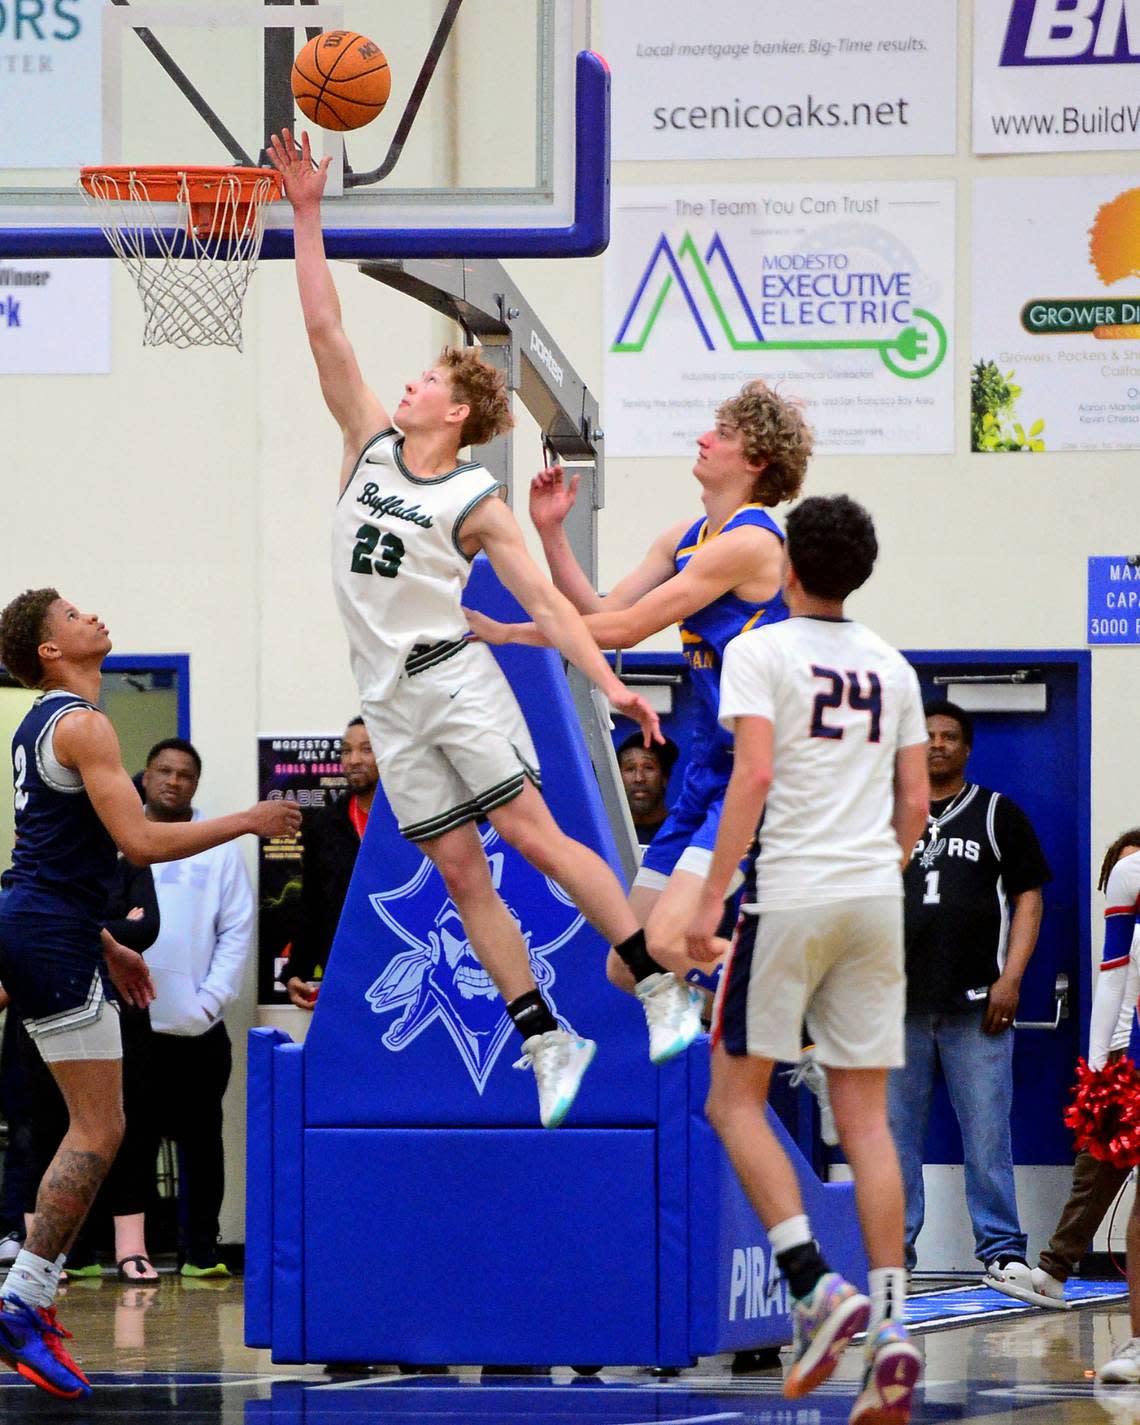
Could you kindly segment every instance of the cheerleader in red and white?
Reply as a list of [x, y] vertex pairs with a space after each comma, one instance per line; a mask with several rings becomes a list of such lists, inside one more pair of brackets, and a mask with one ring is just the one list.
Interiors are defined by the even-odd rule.
[[[1078, 1147], [1121, 1171], [1140, 1163], [1140, 1076], [1132, 1060], [1113, 1053], [1121, 1044], [1121, 1026], [1130, 1024], [1140, 982], [1140, 935], [1136, 935], [1140, 914], [1140, 842], [1130, 833], [1107, 877], [1104, 945], [1091, 1013], [1088, 1064], [1079, 1066], [1077, 1096], [1065, 1119], [1074, 1128]], [[1097, 1369], [1097, 1379], [1103, 1383], [1140, 1383], [1140, 1200], [1138, 1196], [1127, 1224], [1127, 1245], [1131, 1338], [1122, 1349]]]

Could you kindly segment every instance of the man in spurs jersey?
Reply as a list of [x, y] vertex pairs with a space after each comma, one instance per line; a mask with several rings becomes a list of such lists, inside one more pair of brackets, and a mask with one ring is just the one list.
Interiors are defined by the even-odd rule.
[[11, 865], [0, 881], [0, 983], [58, 1086], [68, 1111], [68, 1129], [39, 1185], [31, 1229], [0, 1290], [0, 1359], [45, 1391], [70, 1400], [91, 1394], [91, 1385], [66, 1348], [54, 1305], [61, 1268], [119, 1147], [123, 1131], [121, 1045], [117, 1006], [104, 995], [107, 974], [126, 1001], [143, 1008], [154, 998], [150, 978], [140, 955], [116, 943], [104, 928], [119, 851], [137, 866], [188, 857], [247, 833], [270, 837], [296, 830], [302, 818], [294, 804], [264, 802], [247, 812], [179, 825], [148, 821], [138, 794], [123, 767], [116, 732], [98, 707], [102, 664], [112, 645], [105, 625], [94, 614], [83, 614], [50, 587], [17, 595], [0, 614], [0, 661], [21, 684], [41, 691], [11, 740], [16, 839]]
[[[531, 560], [500, 486], [483, 466], [458, 459], [461, 446], [483, 444], [513, 424], [502, 376], [472, 353], [445, 350], [437, 364], [407, 385], [392, 418], [364, 382], [341, 322], [339, 303], [324, 251], [319, 205], [328, 161], [314, 167], [306, 136], [299, 149], [288, 131], [272, 139], [272, 156], [294, 209], [296, 268], [302, 308], [326, 403], [342, 431], [344, 451], [333, 533], [333, 580], [383, 788], [404, 836], [418, 844], [439, 870], [475, 952], [502, 995], [537, 1079], [542, 1123], [553, 1128], [565, 1118], [596, 1045], [560, 1029], [534, 980], [521, 932], [494, 888], [476, 825], [482, 816], [538, 870], [556, 880], [622, 957], [644, 953], [644, 939], [615, 875], [597, 854], [560, 832], [540, 795], [537, 758], [518, 704], [489, 650], [471, 639], [460, 601], [472, 558], [482, 549], [499, 576], [563, 654], [595, 682], [619, 711], [639, 722], [647, 743], [661, 735], [655, 713], [617, 679], [573, 608]], [[670, 979], [666, 993], [687, 998], [687, 987]]]
[[[732, 763], [732, 737], [718, 720], [721, 659], [728, 641], [747, 629], [768, 628], [788, 616], [781, 592], [783, 531], [767, 511], [799, 493], [812, 447], [812, 435], [796, 405], [755, 380], [719, 406], [714, 428], [700, 437], [693, 474], [701, 490], [702, 516], [672, 523], [654, 540], [642, 562], [604, 597], [595, 593], [569, 546], [563, 524], [576, 499], [577, 477], [567, 484], [560, 466], [542, 471], [532, 483], [530, 507], [555, 583], [583, 615], [590, 632], [603, 648], [628, 648], [677, 623], [699, 712], [680, 794], [645, 853], [629, 903], [646, 933], [646, 954], [633, 961], [611, 954], [608, 969], [614, 982], [639, 994], [652, 1032], [668, 1044], [696, 1032], [704, 999], [693, 989], [686, 1002], [661, 998], [669, 973], [693, 973], [683, 941], [708, 868]], [[503, 625], [473, 614], [471, 624], [488, 641], [544, 642], [535, 625]]]
[[928, 819], [904, 878], [907, 983], [906, 1066], [889, 1077], [889, 1108], [906, 1191], [906, 1247], [908, 1267], [916, 1262], [916, 1241], [924, 1222], [923, 1154], [934, 1082], [939, 1067], [962, 1133], [965, 1195], [985, 1284], [1019, 1299], [1036, 1300], [1017, 1206], [1010, 1126], [1013, 1097], [1013, 1029], [1022, 979], [1036, 944], [1050, 870], [1028, 817], [1009, 797], [969, 781], [965, 774], [974, 736], [968, 712], [942, 700], [926, 707], [931, 800]]
[[[742, 634], [725, 650], [720, 717], [735, 736], [735, 757], [713, 857], [687, 943], [694, 959], [711, 959], [724, 890], [754, 834], [760, 848], [745, 891], [741, 920], [717, 997], [708, 1114], [771, 1241], [772, 1250], [794, 1298], [794, 1357], [783, 1394], [796, 1399], [828, 1378], [853, 1335], [867, 1328], [864, 1381], [850, 1418], [861, 1425], [905, 1425], [920, 1363], [904, 1327], [903, 1186], [887, 1119], [887, 1071], [903, 1062], [904, 1002], [902, 872], [928, 813], [926, 731], [917, 677], [902, 657], [868, 629], [844, 616], [844, 599], [869, 578], [878, 550], [868, 512], [845, 496], [804, 500], [787, 519], [785, 595], [791, 617], [773, 629]], [[854, 1176], [858, 1209], [870, 1267], [870, 1300], [829, 1269], [813, 1239], [793, 1169], [766, 1121], [765, 1102], [774, 1062], [798, 1058], [805, 1018], [827, 1077], [840, 1140]]]

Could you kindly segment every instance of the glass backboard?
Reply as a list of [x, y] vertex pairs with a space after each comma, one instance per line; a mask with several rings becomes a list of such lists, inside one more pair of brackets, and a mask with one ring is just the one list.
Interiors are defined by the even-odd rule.
[[[0, 256], [110, 256], [98, 219], [77, 188], [78, 169], [85, 164], [257, 165], [264, 162], [267, 135], [283, 126], [309, 131], [315, 152], [333, 157], [323, 216], [329, 254], [340, 257], [584, 255], [604, 249], [608, 233], [608, 70], [589, 46], [589, 0], [214, 0], [63, 0], [35, 7], [11, 7], [0, 60]], [[393, 88], [385, 110], [367, 126], [343, 135], [321, 130], [298, 114], [289, 85], [293, 59], [310, 37], [333, 28], [360, 31], [380, 45], [389, 60]], [[291, 256], [290, 207], [280, 201], [270, 207], [262, 257]]]

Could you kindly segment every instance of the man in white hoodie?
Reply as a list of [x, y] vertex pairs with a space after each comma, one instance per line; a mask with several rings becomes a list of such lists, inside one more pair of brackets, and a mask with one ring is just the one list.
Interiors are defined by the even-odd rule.
[[[184, 1277], [227, 1276], [229, 1271], [218, 1255], [219, 1217], [224, 1191], [224, 1165], [222, 1103], [232, 1068], [231, 1042], [223, 1020], [224, 1008], [237, 997], [251, 948], [254, 898], [242, 855], [224, 846], [155, 868], [155, 885], [161, 916], [161, 931], [146, 959], [157, 991], [151, 1010], [161, 1131], [180, 1145], [180, 1272]], [[147, 817], [158, 822], [189, 821], [200, 816], [192, 807], [201, 772], [201, 758], [192, 744], [181, 739], [165, 739], [150, 750], [142, 780]]]

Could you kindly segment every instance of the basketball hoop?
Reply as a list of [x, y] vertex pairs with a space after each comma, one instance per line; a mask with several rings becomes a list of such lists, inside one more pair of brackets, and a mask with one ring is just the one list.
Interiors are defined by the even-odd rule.
[[[241, 316], [244, 296], [262, 246], [266, 203], [281, 196], [281, 178], [274, 169], [245, 167], [105, 166], [82, 168], [79, 187], [97, 214], [106, 238], [135, 281], [145, 309], [144, 345], [207, 346], [242, 346]], [[157, 210], [157, 204], [174, 205], [174, 212]]]

